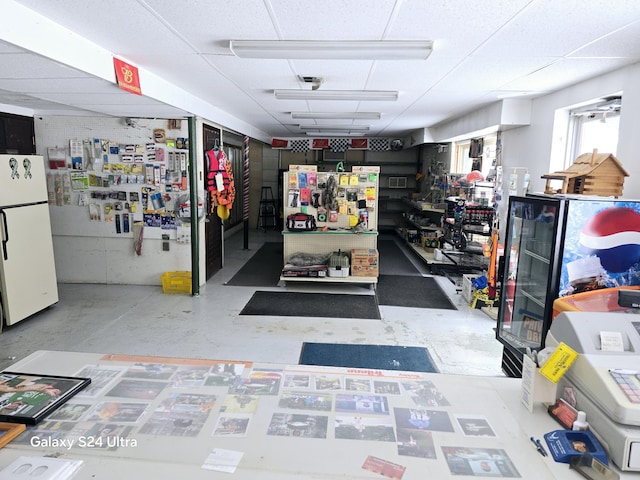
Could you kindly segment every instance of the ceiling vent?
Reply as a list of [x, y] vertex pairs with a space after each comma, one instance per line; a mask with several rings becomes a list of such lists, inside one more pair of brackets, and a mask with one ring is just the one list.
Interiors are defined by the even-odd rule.
[[304, 76], [298, 75], [298, 80], [304, 83], [309, 84], [311, 85], [312, 89], [312, 90], [316, 90], [324, 83], [324, 79], [323, 77], [311, 76]]

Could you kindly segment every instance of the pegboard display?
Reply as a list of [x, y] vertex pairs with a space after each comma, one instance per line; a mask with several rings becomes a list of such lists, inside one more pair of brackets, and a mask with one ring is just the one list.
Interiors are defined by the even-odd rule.
[[54, 234], [79, 236], [120, 237], [133, 236], [134, 225], [144, 225], [146, 238], [180, 238], [182, 219], [189, 221], [189, 196], [188, 167], [188, 131], [186, 122], [148, 119], [130, 119], [95, 117], [65, 117], [63, 121], [55, 116], [36, 119], [37, 152], [44, 156], [48, 169], [48, 189], [53, 221]]
[[[316, 165], [291, 165], [288, 172], [283, 172], [283, 207], [285, 222], [285, 228], [283, 232], [283, 263], [287, 264], [290, 257], [296, 253], [308, 253], [326, 255], [339, 251], [348, 253], [353, 249], [377, 249], [378, 202], [380, 166], [354, 166], [351, 172], [318, 172]], [[315, 220], [316, 229], [311, 231], [294, 231], [287, 228], [287, 217], [299, 213], [309, 215]], [[377, 277], [352, 277], [360, 283], [377, 283]], [[306, 278], [300, 280], [350, 281], [335, 277], [330, 279]], [[285, 281], [293, 281], [295, 278], [287, 277]]]
[[283, 173], [284, 193], [283, 197], [285, 218], [290, 214], [299, 212], [314, 215], [318, 229], [347, 230], [362, 232], [377, 232], [378, 222], [378, 190], [380, 166], [354, 166], [351, 172], [318, 172], [316, 165], [291, 165], [289, 171]]

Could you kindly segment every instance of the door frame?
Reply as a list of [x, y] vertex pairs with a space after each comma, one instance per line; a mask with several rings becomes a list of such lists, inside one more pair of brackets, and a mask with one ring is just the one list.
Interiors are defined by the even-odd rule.
[[[222, 223], [216, 213], [212, 209], [211, 199], [205, 185], [203, 185], [205, 193], [205, 210], [206, 214], [205, 227], [205, 281], [208, 280], [223, 267], [223, 228]], [[216, 143], [220, 146], [221, 138], [221, 130], [217, 128], [203, 123], [202, 130], [204, 169], [203, 183], [207, 176], [208, 170], [208, 166], [206, 152], [214, 147]]]

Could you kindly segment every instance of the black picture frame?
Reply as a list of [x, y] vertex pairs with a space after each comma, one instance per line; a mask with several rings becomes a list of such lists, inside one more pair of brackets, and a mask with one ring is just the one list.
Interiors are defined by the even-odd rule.
[[52, 412], [58, 408], [91, 383], [91, 378], [51, 375], [46, 375], [7, 371], [1, 371], [0, 376], [0, 422], [19, 423], [30, 425], [35, 425]]

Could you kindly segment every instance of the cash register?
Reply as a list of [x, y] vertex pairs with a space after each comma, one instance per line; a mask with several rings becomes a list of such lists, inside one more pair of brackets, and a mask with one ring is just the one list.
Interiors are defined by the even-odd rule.
[[640, 472], [640, 317], [636, 314], [600, 312], [563, 312], [554, 319], [545, 341], [545, 347], [554, 347], [563, 342], [580, 354], [558, 384], [558, 395], [573, 404], [577, 409], [585, 412], [591, 429], [607, 451], [611, 459], [621, 470]]

